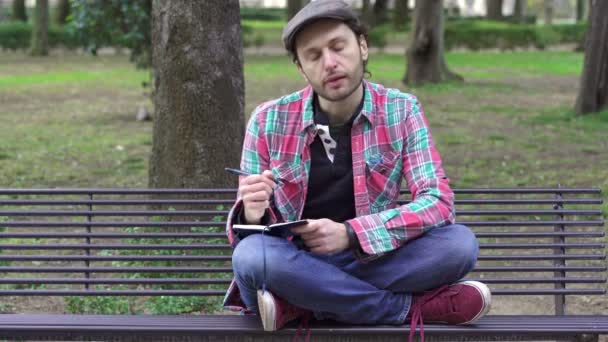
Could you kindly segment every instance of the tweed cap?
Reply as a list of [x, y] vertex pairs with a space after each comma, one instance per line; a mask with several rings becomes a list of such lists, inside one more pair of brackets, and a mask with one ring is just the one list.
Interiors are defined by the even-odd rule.
[[355, 20], [359, 20], [357, 15], [351, 7], [351, 6], [342, 0], [313, 0], [300, 10], [286, 25], [283, 30], [282, 39], [285, 47], [288, 51], [292, 51], [296, 34], [306, 25], [313, 21], [324, 18], [336, 19], [344, 21]]

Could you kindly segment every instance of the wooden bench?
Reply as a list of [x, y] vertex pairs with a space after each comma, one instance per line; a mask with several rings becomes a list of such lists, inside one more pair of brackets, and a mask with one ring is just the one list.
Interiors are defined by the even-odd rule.
[[[242, 341], [291, 339], [296, 331], [295, 324], [273, 334], [265, 333], [256, 317], [225, 314], [184, 314], [178, 315], [144, 314], [98, 315], [65, 313], [65, 308], [59, 307], [49, 312], [38, 312], [26, 304], [50, 300], [114, 296], [136, 299], [143, 303], [154, 298], [174, 298], [178, 296], [207, 296], [219, 304], [231, 277], [230, 249], [224, 234], [224, 219], [235, 197], [235, 189], [149, 190], [86, 189], [60, 190], [0, 189], [0, 301], [0, 307], [7, 313], [0, 315], [0, 338], [18, 339], [93, 340], [133, 341], [137, 340]], [[579, 301], [596, 296], [605, 296], [606, 270], [604, 232], [599, 189], [455, 189], [458, 221], [473, 228], [480, 242], [479, 264], [469, 277], [487, 283], [493, 291], [493, 308], [489, 315], [472, 326], [425, 325], [425, 337], [446, 340], [561, 340], [598, 341], [598, 335], [608, 334], [608, 316], [592, 313]], [[402, 341], [407, 338], [410, 326], [356, 326], [331, 322], [314, 322], [311, 327], [312, 340], [351, 341]], [[516, 308], [506, 306], [509, 302], [518, 304]]]

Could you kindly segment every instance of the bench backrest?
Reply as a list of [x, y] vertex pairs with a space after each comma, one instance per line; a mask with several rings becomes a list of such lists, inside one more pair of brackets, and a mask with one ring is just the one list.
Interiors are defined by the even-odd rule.
[[[0, 296], [188, 296], [223, 296], [231, 277], [230, 248], [224, 234], [225, 217], [235, 197], [235, 189], [157, 189], [151, 190], [97, 189], [48, 190], [0, 189]], [[476, 268], [470, 277], [487, 283], [495, 295], [549, 295], [555, 297], [555, 314], [565, 314], [565, 296], [574, 294], [605, 295], [606, 272], [604, 235], [600, 191], [596, 189], [556, 189], [456, 189], [457, 220], [474, 230], [480, 243], [480, 254]]]

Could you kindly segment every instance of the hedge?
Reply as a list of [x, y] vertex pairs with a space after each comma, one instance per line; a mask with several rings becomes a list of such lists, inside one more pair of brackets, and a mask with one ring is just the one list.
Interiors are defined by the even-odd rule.
[[[445, 46], [447, 50], [460, 47], [474, 50], [496, 48], [503, 50], [511, 50], [517, 48], [535, 47], [541, 49], [560, 43], [580, 43], [584, 38], [587, 25], [583, 23], [579, 24], [557, 25], [549, 26], [519, 25], [502, 22], [494, 22], [482, 20], [476, 21], [447, 21], [445, 31]], [[32, 28], [30, 23], [10, 22], [0, 22], [0, 49], [16, 50], [29, 48]], [[75, 48], [79, 46], [78, 36], [68, 26], [60, 27], [50, 26], [49, 31], [49, 47], [60, 47]], [[243, 40], [246, 46], [252, 45], [261, 46], [264, 42], [264, 36], [254, 28], [243, 24]], [[370, 44], [381, 48], [386, 45], [386, 37], [389, 31], [388, 27], [378, 27], [370, 32]], [[280, 35], [279, 29], [276, 35]]]
[[480, 22], [463, 22], [447, 23], [445, 31], [445, 45], [446, 49], [452, 49], [458, 47], [462, 47], [474, 50], [490, 48], [497, 48], [503, 50], [511, 50], [517, 48], [525, 48], [533, 46], [540, 49], [544, 49], [548, 46], [560, 43], [578, 43], [583, 39], [587, 25], [585, 24], [579, 24], [544, 26], [511, 24], [499, 22], [478, 21]]
[[[24, 49], [28, 49], [30, 45], [31, 34], [32, 30], [32, 25], [28, 23], [10, 21], [8, 22], [0, 22], [0, 49], [15, 50]], [[71, 33], [67, 27], [59, 27], [51, 26], [48, 33], [49, 45], [51, 47], [58, 47], [75, 48], [79, 46], [78, 39]]]

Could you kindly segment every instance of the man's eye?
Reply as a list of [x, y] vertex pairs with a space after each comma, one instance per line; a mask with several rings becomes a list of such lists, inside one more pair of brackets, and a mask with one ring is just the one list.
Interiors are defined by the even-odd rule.
[[344, 44], [336, 44], [338, 45], [334, 45], [333, 49], [335, 50], [333, 51], [340, 51], [344, 49]]
[[319, 59], [320, 55], [318, 54], [311, 54], [313, 55], [309, 55], [309, 59], [312, 61], [315, 61]]

